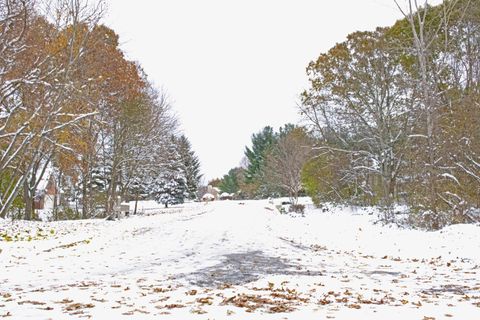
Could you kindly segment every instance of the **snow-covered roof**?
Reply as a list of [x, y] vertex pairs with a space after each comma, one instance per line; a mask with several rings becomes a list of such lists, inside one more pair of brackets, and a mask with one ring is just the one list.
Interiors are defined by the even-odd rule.
[[207, 193], [202, 196], [202, 200], [211, 200], [215, 199], [215, 196], [209, 193]]

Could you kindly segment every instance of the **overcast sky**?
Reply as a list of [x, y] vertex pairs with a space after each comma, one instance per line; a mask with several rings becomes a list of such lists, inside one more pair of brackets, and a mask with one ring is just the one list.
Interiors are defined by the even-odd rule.
[[245, 146], [250, 143], [251, 135], [267, 125], [277, 128], [288, 122], [296, 123], [300, 120], [296, 106], [299, 94], [306, 85], [305, 69], [308, 63], [330, 48], [336, 43], [344, 40], [347, 34], [359, 30], [372, 30], [378, 26], [389, 26], [402, 16], [392, 0], [192, 0], [108, 0], [108, 16], [105, 22], [119, 34], [123, 49], [129, 59], [139, 61], [150, 78], [159, 87], [167, 91], [181, 122], [183, 131], [187, 135], [202, 163], [202, 169], [207, 179], [223, 176], [230, 168], [240, 165]]

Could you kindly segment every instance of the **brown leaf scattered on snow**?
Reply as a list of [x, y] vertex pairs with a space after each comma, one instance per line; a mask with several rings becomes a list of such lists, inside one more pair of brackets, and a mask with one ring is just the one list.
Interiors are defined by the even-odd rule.
[[315, 252], [328, 250], [326, 246], [316, 245], [312, 245], [311, 248], [311, 250]]
[[220, 285], [219, 284], [218, 289], [222, 290], [232, 288], [232, 284], [228, 283], [225, 283]]
[[357, 302], [360, 304], [370, 304], [381, 305], [385, 304], [385, 301], [382, 299], [379, 300], [375, 299], [365, 299], [361, 296], [359, 295], [357, 298]]
[[178, 304], [167, 304], [169, 305], [165, 305], [164, 308], [169, 309], [184, 308], [185, 306], [186, 305]]
[[212, 305], [213, 301], [212, 302], [213, 298], [211, 297], [205, 297], [201, 298], [198, 298], [196, 301], [201, 304], [204, 305]]
[[88, 240], [79, 241], [63, 245], [62, 245], [48, 249], [42, 251], [45, 252], [50, 252], [56, 249], [65, 249], [70, 248], [74, 246], [76, 246], [80, 244], [88, 244], [92, 241], [90, 239], [86, 239]]
[[79, 288], [83, 290], [87, 289], [91, 287], [95, 287], [100, 285], [99, 284], [95, 282], [87, 282], [83, 281], [79, 283], [69, 284], [67, 285], [68, 287]]
[[257, 295], [239, 294], [239, 295], [224, 299], [221, 305], [233, 305], [240, 308], [244, 308], [246, 312], [253, 312], [258, 309], [262, 308], [266, 308], [268, 312], [275, 313], [292, 312], [294, 308], [288, 305], [288, 301], [282, 300], [274, 300]]
[[73, 303], [69, 305], [64, 309], [67, 311], [74, 311], [84, 309], [93, 308], [96, 306], [93, 304], [89, 303], [85, 304], [79, 303]]
[[158, 299], [154, 302], [164, 302], [170, 299], [170, 296], [167, 296], [163, 297], [159, 299]]
[[274, 306], [269, 308], [269, 312], [272, 313], [284, 313], [293, 311], [294, 309], [288, 306], [284, 305], [277, 305], [279, 306]]
[[42, 310], [50, 311], [55, 309], [54, 308], [49, 306], [48, 306], [44, 308], [39, 308]]
[[66, 298], [65, 298], [62, 300], [54, 303], [61, 304], [69, 304], [73, 302], [74, 301]]
[[193, 308], [195, 309], [191, 309], [190, 312], [194, 314], [205, 314], [208, 312], [200, 308]]
[[329, 300], [325, 297], [323, 298], [320, 300], [319, 299], [319, 304], [322, 305], [326, 305], [331, 303], [333, 302]]
[[24, 301], [16, 302], [20, 305], [26, 304], [39, 305], [44, 305], [47, 303], [37, 301], [33, 301], [28, 300]]
[[197, 290], [191, 290], [187, 292], [186, 291], [186, 295], [188, 295], [192, 296], [197, 294]]
[[297, 294], [290, 294], [292, 293], [286, 294], [277, 292], [273, 292], [271, 295], [272, 297], [285, 300], [288, 301], [298, 301], [306, 303], [309, 301], [308, 299], [299, 297]]
[[132, 310], [122, 313], [122, 315], [134, 315], [136, 313], [146, 314], [150, 314], [149, 312], [144, 310], [139, 309], [135, 309], [133, 310]]

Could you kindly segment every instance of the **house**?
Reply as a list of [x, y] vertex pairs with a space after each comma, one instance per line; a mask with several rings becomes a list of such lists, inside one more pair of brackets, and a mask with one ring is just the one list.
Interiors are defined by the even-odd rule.
[[213, 201], [215, 200], [215, 196], [209, 193], [207, 193], [203, 195], [201, 199], [204, 202], [208, 202]]
[[220, 196], [220, 200], [233, 200], [234, 196], [234, 194], [232, 194], [224, 192], [225, 193], [221, 193]]
[[217, 188], [210, 185], [208, 186], [199, 188], [199, 198], [203, 201], [207, 201], [203, 199], [205, 198], [203, 197], [207, 196], [209, 202], [210, 201], [218, 200], [221, 191]]
[[39, 210], [52, 211], [59, 202], [60, 198], [60, 191], [57, 187], [55, 177], [52, 170], [46, 170], [37, 187], [36, 194], [34, 200], [34, 208]]

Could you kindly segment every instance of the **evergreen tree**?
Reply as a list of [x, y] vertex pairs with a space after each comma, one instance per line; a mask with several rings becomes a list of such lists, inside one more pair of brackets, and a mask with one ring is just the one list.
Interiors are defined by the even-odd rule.
[[254, 193], [249, 196], [265, 198], [271, 196], [277, 196], [282, 194], [281, 189], [266, 182], [265, 172], [266, 160], [267, 156], [278, 142], [279, 139], [285, 136], [295, 128], [295, 125], [291, 124], [286, 124], [280, 128], [278, 133], [274, 131], [272, 127], [266, 126], [262, 131], [252, 135], [252, 148], [246, 147], [245, 153], [248, 163], [245, 173], [245, 182], [249, 185], [249, 189], [254, 189], [249, 191]]
[[245, 154], [248, 160], [248, 166], [246, 172], [246, 178], [247, 182], [253, 182], [257, 181], [261, 178], [266, 154], [275, 142], [276, 140], [276, 136], [272, 127], [266, 126], [263, 130], [256, 134], [252, 134], [252, 148], [246, 147]]
[[223, 177], [222, 181], [219, 186], [220, 190], [227, 193], [234, 194], [238, 192], [239, 190], [239, 175], [241, 174], [242, 170], [241, 168], [233, 168]]
[[153, 182], [151, 193], [156, 201], [163, 204], [167, 207], [172, 204], [184, 203], [184, 199], [188, 197], [186, 170], [181, 158], [180, 154], [177, 149], [177, 145], [175, 142], [176, 138], [172, 136], [170, 143], [165, 147], [164, 164], [161, 168], [159, 174]]
[[191, 200], [195, 199], [197, 196], [197, 192], [200, 182], [202, 175], [200, 172], [200, 162], [194, 151], [192, 149], [191, 144], [187, 137], [183, 135], [176, 140], [178, 148], [179, 155], [183, 164], [185, 171], [186, 185], [188, 196], [187, 198]]

